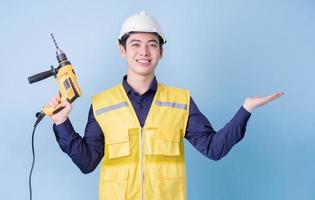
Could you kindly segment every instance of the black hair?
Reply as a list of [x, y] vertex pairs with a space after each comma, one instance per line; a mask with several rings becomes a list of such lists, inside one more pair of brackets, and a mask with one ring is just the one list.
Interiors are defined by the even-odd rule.
[[[134, 32], [130, 32], [126, 34], [122, 37], [119, 39], [118, 40], [119, 44], [123, 46], [124, 49], [126, 49], [126, 42], [127, 40], [130, 36], [131, 35], [135, 33], [143, 33], [145, 32], [140, 32], [132, 31]], [[151, 33], [157, 36], [159, 41], [159, 45], [161, 49], [163, 45], [164, 44], [166, 43], [160, 35], [156, 33]]]

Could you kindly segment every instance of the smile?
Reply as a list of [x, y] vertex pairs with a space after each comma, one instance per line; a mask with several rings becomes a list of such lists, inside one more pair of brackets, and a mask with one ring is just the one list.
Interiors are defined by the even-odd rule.
[[150, 61], [152, 60], [143, 59], [139, 59], [137, 60], [136, 61], [136, 62], [143, 63], [144, 64], [152, 62]]

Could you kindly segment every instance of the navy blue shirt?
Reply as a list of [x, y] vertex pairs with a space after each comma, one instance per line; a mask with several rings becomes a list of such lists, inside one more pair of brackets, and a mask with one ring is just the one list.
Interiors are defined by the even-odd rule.
[[[190, 96], [190, 105], [189, 116], [186, 129], [185, 138], [200, 152], [207, 157], [213, 160], [218, 160], [225, 156], [235, 144], [239, 142], [244, 137], [247, 122], [251, 114], [242, 107], [238, 111], [231, 120], [223, 128], [216, 132], [213, 128], [208, 120], [199, 110], [192, 98]], [[89, 112], [88, 121], [85, 128], [85, 133], [83, 138], [77, 133], [76, 133], [69, 119], [59, 125], [54, 124], [53, 128], [58, 142], [62, 150], [70, 156], [73, 161], [83, 173], [88, 173], [93, 171], [97, 166], [101, 160], [104, 154], [104, 149], [105, 139], [102, 131], [94, 116], [92, 105]], [[127, 82], [127, 76], [124, 76], [122, 83], [124, 88], [129, 98], [136, 113], [141, 126], [143, 126], [149, 111], [155, 94], [157, 89], [157, 81], [155, 77], [151, 84], [149, 89], [142, 95], [136, 92]]]

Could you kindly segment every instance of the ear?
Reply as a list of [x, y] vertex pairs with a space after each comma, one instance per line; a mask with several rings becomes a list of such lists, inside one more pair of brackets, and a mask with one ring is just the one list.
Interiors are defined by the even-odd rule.
[[126, 57], [126, 52], [125, 48], [121, 45], [119, 45], [119, 49], [121, 57], [124, 58]]
[[160, 60], [163, 56], [163, 51], [164, 53], [163, 47], [160, 47]]

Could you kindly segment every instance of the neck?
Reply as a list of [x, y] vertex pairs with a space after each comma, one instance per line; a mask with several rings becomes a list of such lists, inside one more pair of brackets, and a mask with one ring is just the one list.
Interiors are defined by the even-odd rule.
[[143, 95], [149, 88], [151, 84], [153, 79], [154, 79], [154, 74], [147, 76], [143, 76], [135, 74], [129, 73], [127, 75], [127, 82], [135, 91], [141, 95]]

